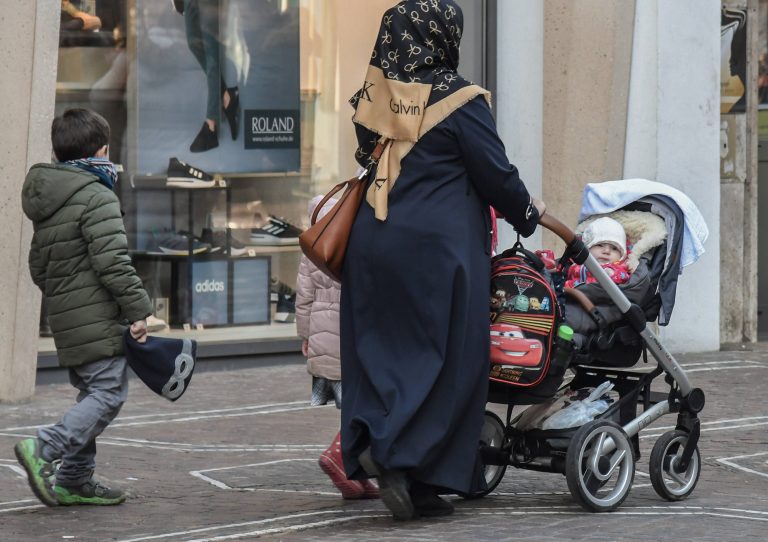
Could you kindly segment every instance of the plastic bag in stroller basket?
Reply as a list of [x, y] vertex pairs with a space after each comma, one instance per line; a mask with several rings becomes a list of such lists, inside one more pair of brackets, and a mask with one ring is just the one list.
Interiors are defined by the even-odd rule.
[[554, 346], [553, 341], [557, 328], [563, 319], [561, 306], [562, 288], [562, 277], [546, 269], [539, 257], [515, 245], [516, 246], [493, 259], [491, 276], [490, 381], [527, 389], [538, 386], [553, 371], [562, 375], [566, 367], [551, 368]]

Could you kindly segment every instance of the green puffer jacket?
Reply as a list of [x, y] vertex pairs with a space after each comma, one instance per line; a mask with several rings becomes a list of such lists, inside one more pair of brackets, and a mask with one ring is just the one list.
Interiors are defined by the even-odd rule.
[[29, 265], [33, 281], [46, 294], [48, 316], [61, 366], [72, 367], [123, 354], [122, 322], [126, 319], [131, 322], [145, 318], [151, 313], [150, 301], [131, 263], [119, 201], [114, 192], [102, 184], [96, 176], [74, 167], [49, 164], [36, 164], [30, 170], [22, 188], [22, 204], [24, 212], [34, 223], [34, 234], [29, 255]]

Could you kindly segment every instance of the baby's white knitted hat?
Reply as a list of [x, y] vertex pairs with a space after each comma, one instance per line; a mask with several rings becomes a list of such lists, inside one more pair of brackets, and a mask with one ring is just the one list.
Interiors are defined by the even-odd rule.
[[612, 218], [602, 217], [588, 224], [582, 235], [582, 240], [588, 249], [597, 244], [604, 243], [608, 243], [615, 246], [620, 251], [620, 261], [622, 261], [627, 257], [626, 242], [626, 234], [621, 224]]

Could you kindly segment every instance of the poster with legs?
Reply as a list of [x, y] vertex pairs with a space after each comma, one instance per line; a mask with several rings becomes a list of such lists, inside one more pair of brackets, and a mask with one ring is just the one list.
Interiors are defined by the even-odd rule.
[[136, 173], [140, 175], [165, 175], [173, 157], [209, 173], [254, 173], [296, 171], [300, 168], [299, 113], [299, 15], [297, 2], [273, 0], [175, 0], [171, 2], [136, 0], [136, 61]]

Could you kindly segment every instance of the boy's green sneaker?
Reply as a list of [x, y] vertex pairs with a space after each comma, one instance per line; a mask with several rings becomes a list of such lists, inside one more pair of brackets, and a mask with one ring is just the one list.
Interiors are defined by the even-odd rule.
[[126, 493], [121, 490], [108, 487], [98, 481], [92, 479], [87, 482], [79, 486], [63, 486], [57, 483], [54, 487], [54, 491], [58, 504], [66, 506], [73, 505], [115, 505], [120, 504], [126, 500]]
[[54, 466], [49, 462], [45, 461], [40, 455], [40, 448], [38, 438], [28, 438], [17, 443], [14, 447], [14, 451], [18, 461], [26, 471], [29, 485], [33, 492], [39, 500], [48, 506], [58, 506], [58, 501], [54, 493], [51, 481], [55, 472]]

